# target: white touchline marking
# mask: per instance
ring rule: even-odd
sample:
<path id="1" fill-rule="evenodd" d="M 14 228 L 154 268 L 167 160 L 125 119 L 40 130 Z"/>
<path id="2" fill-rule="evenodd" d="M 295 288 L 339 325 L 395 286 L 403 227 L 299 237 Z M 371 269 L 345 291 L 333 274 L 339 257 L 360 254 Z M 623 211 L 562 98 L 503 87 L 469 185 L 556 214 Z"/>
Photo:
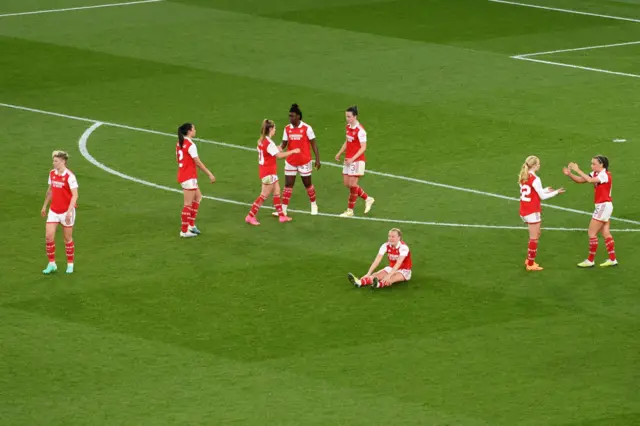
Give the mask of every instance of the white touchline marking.
<path id="1" fill-rule="evenodd" d="M 610 19 L 640 23 L 640 19 L 631 18 L 615 16 L 594 13 L 578 11 L 569 9 L 564 9 L 544 6 L 531 4 L 523 3 L 501 0 L 487 0 L 491 2 L 514 5 L 533 8 L 562 12 L 574 14 L 590 16 Z"/>
<path id="2" fill-rule="evenodd" d="M 525 54 L 515 55 L 511 58 L 519 59 L 534 56 L 568 52 L 599 49 L 631 45 L 640 44 L 640 41 L 633 41 L 631 42 L 627 42 L 611 44 L 591 46 L 576 48 L 555 50 L 551 51 L 539 52 Z"/>
<path id="3" fill-rule="evenodd" d="M 179 193 L 183 193 L 180 189 L 157 184 L 128 175 L 111 168 L 95 159 L 89 152 L 87 146 L 88 140 L 92 133 L 98 128 L 103 125 L 108 125 L 107 123 L 99 122 L 94 122 L 82 135 L 79 140 L 78 145 L 82 156 L 93 165 L 109 173 L 124 179 L 147 186 L 172 192 Z M 354 216 L 350 219 L 380 222 L 395 223 L 449 227 L 516 230 L 525 231 L 526 227 L 491 225 L 469 224 L 400 220 L 383 218 L 361 217 Z M 203 195 L 204 198 L 220 202 L 249 207 L 253 204 L 222 198 Z M 587 229 L 577 228 L 543 228 L 544 230 L 553 231 L 574 231 L 585 232 Z M 640 232 L 640 229 L 616 229 L 615 232 Z M 337 214 L 318 213 L 318 216 L 340 218 Z M 307 211 L 289 209 L 290 212 L 305 214 L 311 214 Z M 261 206 L 264 208 L 273 210 L 274 208 L 270 206 Z"/>
<path id="4" fill-rule="evenodd" d="M 100 122 L 102 125 L 130 130 L 175 138 L 174 134 L 119 124 L 81 117 L 73 116 L 60 113 L 46 111 L 12 104 L 0 103 L 0 106 L 8 108 L 64 118 L 83 122 L 94 123 Z M 477 194 L 512 201 L 519 201 L 519 198 L 512 197 L 461 187 L 454 186 L 425 180 L 373 171 L 366 171 L 370 174 L 401 180 L 424 184 L 432 186 Z M 197 138 L 193 139 L 197 141 L 225 147 L 255 152 L 255 148 L 208 140 Z M 592 216 L 592 212 L 587 212 L 555 205 L 543 204 L 546 207 L 579 214 Z M 640 222 L 628 219 L 616 218 L 611 218 L 619 221 L 633 224 L 640 225 Z M 322 163 L 325 165 L 342 168 L 342 165 L 330 163 Z"/>
<path id="5" fill-rule="evenodd" d="M 82 10 L 102 8 L 111 7 L 126 6 L 139 4 L 150 3 L 154 3 L 164 1 L 162 0 L 141 0 L 137 1 L 134 1 L 122 3 L 102 4 L 100 5 L 84 6 L 58 9 L 43 10 L 24 12 L 10 13 L 0 14 L 0 18 L 5 17 L 31 15 L 62 12 Z"/>
<path id="6" fill-rule="evenodd" d="M 612 140 L 614 141 L 612 142 L 617 143 L 623 143 L 627 141 L 626 139 L 617 138 Z"/>
<path id="7" fill-rule="evenodd" d="M 552 65 L 570 68 L 590 71 L 608 74 L 636 78 L 640 78 L 640 75 L 636 74 L 627 73 L 608 70 L 590 67 L 581 66 L 559 62 L 552 61 L 548 61 L 526 57 L 514 56 L 511 58 L 520 60 Z"/>

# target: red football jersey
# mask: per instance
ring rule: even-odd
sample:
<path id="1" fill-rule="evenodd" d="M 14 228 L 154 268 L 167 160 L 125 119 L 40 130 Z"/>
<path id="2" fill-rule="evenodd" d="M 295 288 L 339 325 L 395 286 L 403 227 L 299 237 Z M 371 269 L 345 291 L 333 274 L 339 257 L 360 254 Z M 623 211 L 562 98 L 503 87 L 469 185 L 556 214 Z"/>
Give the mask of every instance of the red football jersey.
<path id="1" fill-rule="evenodd" d="M 360 149 L 362 145 L 367 143 L 367 134 L 364 128 L 360 123 L 356 123 L 356 124 L 353 128 L 349 125 L 346 126 L 346 136 L 347 146 L 346 151 L 345 158 L 349 159 L 353 157 Z M 367 161 L 364 153 L 357 158 L 353 161 Z"/>
<path id="2" fill-rule="evenodd" d="M 287 150 L 292 150 L 296 148 L 300 148 L 300 153 L 289 156 L 286 161 L 293 166 L 302 166 L 307 164 L 312 160 L 311 151 L 311 140 L 315 139 L 315 134 L 311 126 L 301 121 L 298 127 L 294 127 L 290 124 L 285 127 L 283 135 L 283 141 L 288 141 Z"/>
<path id="3" fill-rule="evenodd" d="M 540 178 L 533 173 L 530 173 L 527 182 L 520 182 L 520 216 L 527 216 L 531 214 L 541 212 L 541 199 L 537 189 L 542 190 L 542 186 Z"/>
<path id="4" fill-rule="evenodd" d="M 72 197 L 71 189 L 77 189 L 78 185 L 76 177 L 70 170 L 66 169 L 61 175 L 55 170 L 50 171 L 48 182 L 51 188 L 51 199 L 50 210 L 57 214 L 63 214 L 68 211 Z"/>
<path id="5" fill-rule="evenodd" d="M 609 171 L 604 169 L 600 172 L 592 172 L 590 176 L 599 178 L 599 182 L 594 184 L 595 188 L 595 204 L 598 204 L 608 202 L 612 202 L 612 196 L 611 198 L 612 188 L 612 177 Z"/>
<path id="6" fill-rule="evenodd" d="M 257 148 L 258 152 L 259 173 L 260 179 L 270 175 L 277 175 L 277 170 L 276 155 L 279 151 L 279 150 L 275 143 L 268 137 L 260 141 Z"/>
<path id="7" fill-rule="evenodd" d="M 178 164 L 178 168 L 177 179 L 179 183 L 181 183 L 191 179 L 197 179 L 197 167 L 194 159 L 198 157 L 197 147 L 190 139 L 185 137 L 182 148 L 178 142 L 176 146 L 176 157 Z"/>
<path id="8" fill-rule="evenodd" d="M 379 255 L 384 255 L 386 252 L 389 262 L 389 266 L 393 268 L 398 260 L 401 256 L 405 256 L 404 262 L 400 265 L 399 269 L 411 270 L 412 266 L 412 262 L 411 253 L 408 246 L 404 241 L 400 241 L 398 245 L 394 246 L 388 243 L 384 243 L 381 247 L 379 251 Z"/>

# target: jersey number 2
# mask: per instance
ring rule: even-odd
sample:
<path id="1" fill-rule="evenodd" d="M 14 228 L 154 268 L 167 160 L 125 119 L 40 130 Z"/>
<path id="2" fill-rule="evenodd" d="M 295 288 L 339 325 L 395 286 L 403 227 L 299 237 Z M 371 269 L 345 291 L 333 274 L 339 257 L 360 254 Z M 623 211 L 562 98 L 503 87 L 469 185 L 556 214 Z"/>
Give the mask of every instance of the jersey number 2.
<path id="1" fill-rule="evenodd" d="M 178 150 L 177 153 L 177 158 L 180 169 L 181 167 L 182 169 L 183 165 L 182 161 L 184 157 L 183 151 L 182 150 Z"/>
<path id="2" fill-rule="evenodd" d="M 531 186 L 527 185 L 521 185 L 520 189 L 521 191 L 521 201 L 526 202 L 530 202 L 531 200 L 532 199 L 528 196 L 530 195 L 532 190 Z"/>

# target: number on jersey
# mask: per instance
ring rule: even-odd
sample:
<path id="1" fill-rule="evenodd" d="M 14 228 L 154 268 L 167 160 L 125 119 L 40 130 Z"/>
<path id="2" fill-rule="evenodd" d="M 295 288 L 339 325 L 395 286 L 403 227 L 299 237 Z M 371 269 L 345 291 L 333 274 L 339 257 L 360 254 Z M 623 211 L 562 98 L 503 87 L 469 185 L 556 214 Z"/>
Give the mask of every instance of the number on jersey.
<path id="1" fill-rule="evenodd" d="M 530 202 L 531 200 L 532 199 L 528 196 L 531 194 L 532 190 L 531 186 L 527 184 L 521 184 L 520 186 L 521 196 L 520 200 L 524 202 Z"/>
<path id="2" fill-rule="evenodd" d="M 177 151 L 177 160 L 180 168 L 184 167 L 183 166 L 183 162 L 184 155 L 183 151 L 180 149 L 178 150 Z"/>
<path id="3" fill-rule="evenodd" d="M 258 157 L 259 165 L 264 165 L 264 156 L 262 151 L 259 146 L 257 150 L 258 152 Z"/>

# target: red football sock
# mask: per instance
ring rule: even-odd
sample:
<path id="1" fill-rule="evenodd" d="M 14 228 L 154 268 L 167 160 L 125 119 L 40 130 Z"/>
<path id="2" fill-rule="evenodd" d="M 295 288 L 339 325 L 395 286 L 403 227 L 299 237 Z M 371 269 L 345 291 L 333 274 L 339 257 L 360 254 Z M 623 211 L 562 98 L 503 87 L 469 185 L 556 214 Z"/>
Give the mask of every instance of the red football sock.
<path id="1" fill-rule="evenodd" d="M 357 188 L 357 195 L 364 200 L 367 200 L 368 196 L 364 190 L 359 186 Z"/>
<path id="2" fill-rule="evenodd" d="M 312 203 L 316 202 L 316 194 L 315 187 L 312 185 L 310 185 L 310 186 L 306 188 L 311 204 Z"/>
<path id="3" fill-rule="evenodd" d="M 193 201 L 191 205 L 191 214 L 188 222 L 191 227 L 195 226 L 195 221 L 197 216 L 200 203 L 196 201 Z"/>
<path id="4" fill-rule="evenodd" d="M 357 187 L 351 187 L 348 202 L 348 209 L 349 209 L 353 210 L 358 196 L 358 191 Z"/>
<path id="5" fill-rule="evenodd" d="M 370 275 L 369 277 L 365 277 L 360 280 L 360 282 L 362 286 L 371 285 L 373 281 L 373 279 Z"/>
<path id="6" fill-rule="evenodd" d="M 50 263 L 54 263 L 55 261 L 55 243 L 56 242 L 52 241 L 50 242 L 46 242 L 46 252 L 48 259 Z"/>
<path id="7" fill-rule="evenodd" d="M 261 194 L 254 202 L 249 213 L 249 216 L 254 217 L 255 217 L 265 200 L 265 197 Z"/>
<path id="8" fill-rule="evenodd" d="M 290 199 L 292 195 L 292 189 L 294 188 L 285 187 L 283 191 L 282 198 L 282 204 L 288 207 Z"/>
<path id="9" fill-rule="evenodd" d="M 538 240 L 536 239 L 530 239 L 529 242 L 528 247 L 528 251 L 527 262 L 529 266 L 532 266 L 535 262 L 536 254 L 537 256 Z"/>
<path id="10" fill-rule="evenodd" d="M 274 195 L 273 200 L 274 206 L 279 216 L 284 216 L 283 210 L 282 209 L 281 200 L 279 195 L 277 196 Z"/>
<path id="11" fill-rule="evenodd" d="M 598 245 L 598 239 L 597 237 L 595 238 L 590 238 L 589 241 L 589 252 L 588 259 L 591 263 L 592 262 L 594 261 Z"/>
<path id="12" fill-rule="evenodd" d="M 605 239 L 605 245 L 608 252 L 609 258 L 612 262 L 616 260 L 615 250 L 615 246 L 613 237 L 608 237 L 610 238 Z"/>
<path id="13" fill-rule="evenodd" d="M 67 263 L 69 264 L 73 264 L 74 262 L 74 255 L 75 249 L 74 242 L 72 241 L 70 242 L 66 242 L 65 245 L 66 249 Z"/>
<path id="14" fill-rule="evenodd" d="M 189 206 L 184 206 L 181 213 L 181 221 L 182 219 L 181 227 L 181 232 L 186 233 L 188 230 L 189 223 L 189 219 L 191 215 L 191 207 Z"/>

